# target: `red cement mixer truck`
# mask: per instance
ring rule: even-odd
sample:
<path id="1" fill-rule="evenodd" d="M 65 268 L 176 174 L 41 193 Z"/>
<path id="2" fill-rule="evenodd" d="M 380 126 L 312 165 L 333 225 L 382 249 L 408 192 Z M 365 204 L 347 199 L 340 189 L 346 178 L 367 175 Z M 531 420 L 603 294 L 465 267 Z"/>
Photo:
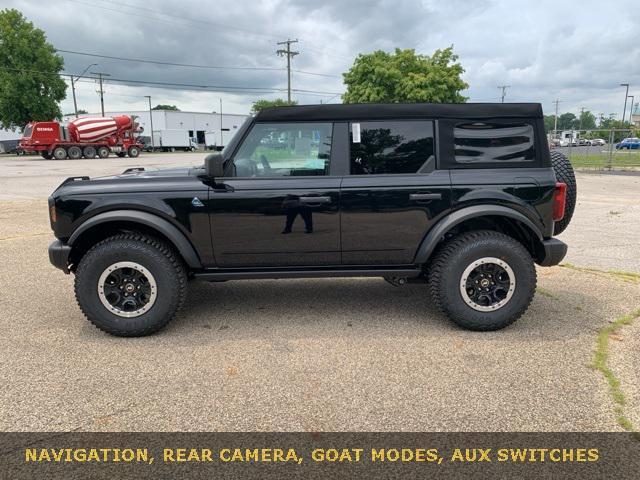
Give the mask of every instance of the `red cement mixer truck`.
<path id="1" fill-rule="evenodd" d="M 73 120 L 66 125 L 54 121 L 48 122 L 31 122 L 25 127 L 22 139 L 19 144 L 19 149 L 28 153 L 39 153 L 45 159 L 62 159 L 96 158 L 94 157 L 107 158 L 112 152 L 121 157 L 128 155 L 132 157 L 137 157 L 144 146 L 138 142 L 137 136 L 141 131 L 133 117 L 123 115 L 110 117 L 81 117 Z"/>

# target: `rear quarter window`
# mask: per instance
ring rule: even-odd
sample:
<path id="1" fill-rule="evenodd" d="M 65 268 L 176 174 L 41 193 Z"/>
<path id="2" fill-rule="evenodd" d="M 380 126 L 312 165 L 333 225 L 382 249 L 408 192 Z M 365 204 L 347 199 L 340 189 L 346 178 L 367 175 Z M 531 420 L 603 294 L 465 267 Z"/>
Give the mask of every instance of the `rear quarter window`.
<path id="1" fill-rule="evenodd" d="M 535 139 L 533 125 L 526 123 L 516 123 L 467 121 L 455 123 L 453 129 L 454 160 L 456 164 L 470 165 L 477 164 L 508 164 L 533 162 L 535 158 Z"/>

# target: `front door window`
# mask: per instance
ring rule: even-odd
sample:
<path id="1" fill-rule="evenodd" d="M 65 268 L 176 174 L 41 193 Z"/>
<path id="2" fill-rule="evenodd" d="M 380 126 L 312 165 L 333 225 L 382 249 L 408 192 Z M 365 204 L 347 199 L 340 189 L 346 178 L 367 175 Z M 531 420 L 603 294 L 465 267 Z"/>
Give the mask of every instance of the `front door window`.
<path id="1" fill-rule="evenodd" d="M 234 159 L 234 176 L 242 178 L 261 177 L 307 176 L 317 176 L 328 175 L 331 151 L 332 135 L 332 123 L 309 123 L 257 123 L 248 134 Z"/>

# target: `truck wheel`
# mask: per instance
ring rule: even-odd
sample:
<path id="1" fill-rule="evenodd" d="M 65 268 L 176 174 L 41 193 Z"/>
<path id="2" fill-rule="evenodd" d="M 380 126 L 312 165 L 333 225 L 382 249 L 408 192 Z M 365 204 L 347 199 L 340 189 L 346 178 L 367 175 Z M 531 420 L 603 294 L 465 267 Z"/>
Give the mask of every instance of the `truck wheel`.
<path id="1" fill-rule="evenodd" d="M 62 160 L 67 158 L 67 150 L 63 147 L 56 147 L 53 151 L 53 157 L 57 160 Z"/>
<path id="2" fill-rule="evenodd" d="M 97 151 L 98 157 L 102 159 L 107 158 L 109 157 L 110 153 L 111 153 L 109 148 L 105 146 L 100 146 Z"/>
<path id="3" fill-rule="evenodd" d="M 555 172 L 557 180 L 566 184 L 567 186 L 565 212 L 564 217 L 559 221 L 555 222 L 554 227 L 554 236 L 562 233 L 568 226 L 573 215 L 577 199 L 577 185 L 573 168 L 568 158 L 563 153 L 556 151 L 550 152 L 552 166 Z"/>
<path id="4" fill-rule="evenodd" d="M 91 159 L 95 158 L 96 154 L 96 149 L 92 146 L 85 146 L 83 150 L 83 154 L 85 158 L 90 159 Z"/>
<path id="5" fill-rule="evenodd" d="M 510 237 L 498 232 L 485 230 L 465 233 L 450 240 L 439 249 L 429 267 L 428 274 L 429 287 L 432 299 L 436 306 L 461 328 L 478 331 L 498 330 L 509 325 L 518 319 L 527 309 L 532 300 L 536 286 L 536 272 L 532 257 L 522 244 Z"/>
<path id="6" fill-rule="evenodd" d="M 72 146 L 68 148 L 67 153 L 69 158 L 72 159 L 78 159 L 82 158 L 82 150 L 80 147 L 76 146 Z"/>
<path id="7" fill-rule="evenodd" d="M 139 148 L 135 146 L 131 146 L 128 150 L 128 153 L 129 157 L 134 158 L 138 157 L 140 153 L 140 152 Z"/>
<path id="8" fill-rule="evenodd" d="M 78 304 L 88 320 L 101 330 L 116 336 L 131 337 L 149 335 L 162 329 L 176 314 L 184 302 L 186 291 L 187 275 L 182 261 L 172 249 L 156 238 L 136 233 L 129 233 L 114 236 L 101 241 L 90 249 L 81 260 L 76 271 L 75 284 L 75 293 Z"/>

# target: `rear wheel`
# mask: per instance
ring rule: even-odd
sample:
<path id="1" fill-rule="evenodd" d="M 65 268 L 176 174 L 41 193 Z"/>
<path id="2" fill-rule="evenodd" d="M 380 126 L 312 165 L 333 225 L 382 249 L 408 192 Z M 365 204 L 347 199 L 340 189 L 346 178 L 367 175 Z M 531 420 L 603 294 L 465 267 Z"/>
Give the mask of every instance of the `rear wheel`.
<path id="1" fill-rule="evenodd" d="M 184 266 L 181 260 L 171 248 L 156 238 L 139 234 L 121 234 L 109 238 L 95 245 L 81 260 L 76 271 L 75 286 L 76 299 L 86 318 L 98 328 L 113 335 L 130 337 L 149 335 L 162 329 L 175 315 L 184 302 L 187 278 Z"/>
<path id="2" fill-rule="evenodd" d="M 83 150 L 83 154 L 85 158 L 90 159 L 95 158 L 96 154 L 96 150 L 95 147 L 91 146 L 85 146 Z"/>
<path id="3" fill-rule="evenodd" d="M 72 146 L 68 148 L 67 152 L 70 159 L 78 159 L 82 158 L 82 150 L 80 147 L 76 146 Z"/>
<path id="4" fill-rule="evenodd" d="M 536 272 L 532 257 L 522 244 L 510 237 L 501 233 L 492 231 L 479 231 L 464 233 L 450 240 L 439 249 L 429 267 L 428 276 L 430 292 L 434 303 L 456 324 L 466 329 L 480 331 L 487 331 L 501 329 L 516 321 L 526 310 L 531 302 L 536 288 Z"/>
<path id="5" fill-rule="evenodd" d="M 560 152 L 556 151 L 550 152 L 552 166 L 556 175 L 557 181 L 567 184 L 565 211 L 564 217 L 560 221 L 556 221 L 554 225 L 554 236 L 562 233 L 568 226 L 573 215 L 577 199 L 577 185 L 573 168 L 568 158 Z"/>
<path id="6" fill-rule="evenodd" d="M 138 157 L 140 153 L 140 152 L 139 148 L 135 146 L 131 146 L 128 150 L 128 153 L 129 157 L 134 158 Z"/>
<path id="7" fill-rule="evenodd" d="M 98 148 L 97 153 L 99 158 L 108 158 L 110 154 L 110 150 L 109 148 L 105 146 L 102 146 Z"/>
<path id="8" fill-rule="evenodd" d="M 53 151 L 53 156 L 56 160 L 60 160 L 68 158 L 67 157 L 67 150 L 63 147 L 56 147 Z"/>

